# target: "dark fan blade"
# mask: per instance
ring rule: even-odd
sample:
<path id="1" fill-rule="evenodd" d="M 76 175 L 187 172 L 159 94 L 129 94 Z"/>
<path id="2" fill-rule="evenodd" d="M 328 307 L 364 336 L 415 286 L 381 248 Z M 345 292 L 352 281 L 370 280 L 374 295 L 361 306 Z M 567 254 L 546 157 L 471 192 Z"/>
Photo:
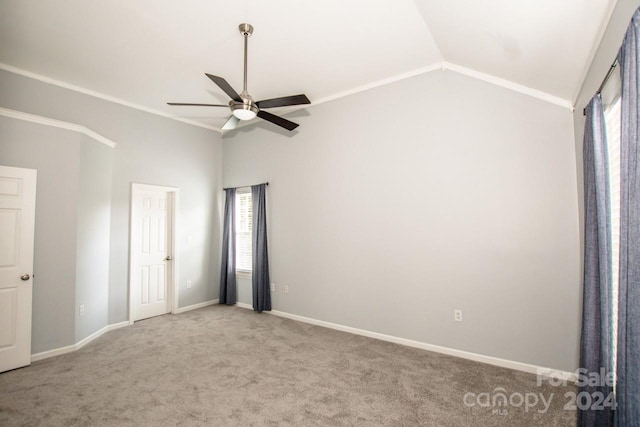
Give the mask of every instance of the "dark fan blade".
<path id="1" fill-rule="evenodd" d="M 229 107 L 229 105 L 215 104 L 192 103 L 181 103 L 169 102 L 166 104 L 174 106 L 198 106 L 217 107 Z"/>
<path id="2" fill-rule="evenodd" d="M 303 94 L 297 95 L 277 98 L 259 101 L 256 102 L 256 105 L 260 108 L 272 108 L 277 107 L 297 105 L 306 104 L 310 104 L 310 100 Z"/>
<path id="3" fill-rule="evenodd" d="M 223 130 L 230 130 L 235 129 L 240 120 L 236 117 L 232 115 L 223 126 L 222 129 Z"/>
<path id="4" fill-rule="evenodd" d="M 238 94 L 230 85 L 224 78 L 205 73 L 208 78 L 209 78 L 217 85 L 232 99 L 238 102 L 242 102 L 242 100 Z"/>
<path id="5" fill-rule="evenodd" d="M 262 110 L 257 113 L 258 117 L 273 123 L 286 129 L 292 131 L 299 126 L 299 125 L 286 119 Z"/>

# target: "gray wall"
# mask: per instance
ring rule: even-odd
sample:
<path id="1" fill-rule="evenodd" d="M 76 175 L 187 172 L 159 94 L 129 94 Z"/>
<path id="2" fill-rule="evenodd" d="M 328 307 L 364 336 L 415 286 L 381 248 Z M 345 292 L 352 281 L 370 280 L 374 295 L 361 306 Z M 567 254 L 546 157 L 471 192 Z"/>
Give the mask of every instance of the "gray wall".
<path id="1" fill-rule="evenodd" d="M 565 370 L 575 370 L 578 361 L 580 286 L 578 217 L 572 112 L 549 103 L 450 72 L 436 71 L 307 109 L 296 118 L 302 125 L 294 137 L 266 130 L 267 124 L 244 128 L 225 138 L 224 185 L 231 186 L 269 181 L 269 223 L 271 276 L 278 289 L 272 294 L 274 309 L 335 323 L 452 348 Z M 454 308 L 463 309 L 463 323 L 453 321 Z M 284 284 L 290 287 L 288 295 L 283 292 Z"/>
<path id="2" fill-rule="evenodd" d="M 32 341 L 32 352 L 36 353 L 75 344 L 75 317 L 76 237 L 81 135 L 77 133 L 0 116 L 0 165 L 37 169 L 38 173 L 37 182 L 34 257 Z"/>
<path id="3" fill-rule="evenodd" d="M 133 113 L 119 115 L 115 121 L 126 126 L 130 133 L 113 139 L 119 144 L 114 153 L 111 235 L 110 302 L 110 323 L 126 320 L 128 316 L 128 273 L 129 219 L 131 183 L 153 184 L 180 188 L 180 206 L 178 217 L 177 243 L 180 249 L 177 260 L 179 267 L 179 303 L 181 307 L 218 298 L 220 226 L 218 195 L 221 189 L 222 157 L 222 145 L 218 133 L 131 110 Z M 186 280 L 192 280 L 192 288 L 186 289 Z M 135 116 L 145 116 L 149 119 L 139 123 L 140 118 Z M 192 236 L 192 241 L 187 244 L 187 236 Z"/>
<path id="4" fill-rule="evenodd" d="M 107 325 L 109 310 L 109 280 L 111 192 L 113 149 L 82 134 L 82 143 L 80 147 L 80 167 L 77 226 L 76 283 L 76 306 L 85 305 L 85 315 L 80 317 L 79 310 L 75 310 L 76 322 L 76 342 Z"/>
<path id="5" fill-rule="evenodd" d="M 0 71 L 0 106 L 82 125 L 114 141 L 119 145 L 112 151 L 109 248 L 108 324 L 128 320 L 128 281 L 129 211 L 131 183 L 142 183 L 178 187 L 180 191 L 180 200 L 177 242 L 179 249 L 176 259 L 179 264 L 179 307 L 216 299 L 218 294 L 220 223 L 220 198 L 222 167 L 222 143 L 218 133 L 182 123 L 4 71 Z M 102 305 L 95 300 L 104 296 L 103 284 L 81 284 L 76 292 L 93 306 L 98 305 L 96 317 L 84 319 L 85 324 L 78 323 L 76 339 L 82 338 L 102 322 Z M 34 320 L 39 316 L 58 319 L 68 315 L 71 325 L 63 324 L 64 335 L 73 337 L 76 332 L 74 322 L 80 301 L 74 307 L 58 306 L 34 307 Z M 73 216 L 64 217 L 85 230 L 94 220 L 103 223 L 106 219 L 104 212 L 90 211 L 75 203 Z M 69 172 L 63 156 L 49 156 L 50 177 L 52 185 L 57 185 Z M 51 242 L 59 229 L 56 224 L 43 230 L 37 223 L 36 230 L 41 230 L 41 238 Z M 34 352 L 60 347 L 46 343 L 34 334 Z M 80 155 L 79 149 L 76 153 L 75 170 L 79 177 Z M 95 266 L 97 271 L 103 271 L 105 259 L 100 259 Z M 102 191 L 106 191 L 104 179 L 95 177 Z M 45 189 L 38 188 L 38 197 L 50 197 Z M 83 161 L 100 154 L 83 152 Z M 77 208 L 85 217 L 77 223 Z M 29 167 L 25 160 L 12 165 Z M 192 280 L 192 289 L 186 289 L 186 280 Z M 76 289 L 65 301 L 74 301 Z M 89 245 L 93 236 L 80 240 Z M 30 155 L 26 150 L 19 155 L 26 159 Z M 93 266 L 79 266 L 79 273 Z M 104 241 L 103 229 L 96 239 Z M 39 299 L 37 287 L 34 291 L 34 299 Z M 56 322 L 49 322 L 50 328 L 57 328 Z M 101 205 L 103 195 L 94 201 Z M 47 131 L 43 131 L 43 140 L 47 140 Z M 57 150 L 54 143 L 48 151 Z M 77 271 L 73 261 L 71 272 Z M 192 236 L 191 242 L 187 244 L 187 236 Z M 105 280 L 102 272 L 99 281 Z"/>

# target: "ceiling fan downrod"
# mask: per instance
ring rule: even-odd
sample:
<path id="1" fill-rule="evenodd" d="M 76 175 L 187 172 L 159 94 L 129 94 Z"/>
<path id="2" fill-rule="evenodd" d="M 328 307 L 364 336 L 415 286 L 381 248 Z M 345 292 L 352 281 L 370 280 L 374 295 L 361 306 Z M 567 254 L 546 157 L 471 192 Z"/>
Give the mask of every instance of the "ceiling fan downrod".
<path id="1" fill-rule="evenodd" d="M 249 96 L 247 90 L 247 76 L 248 64 L 247 66 L 248 58 L 248 38 L 252 35 L 253 31 L 253 26 L 247 23 L 243 23 L 239 25 L 239 30 L 242 35 L 244 39 L 244 71 L 243 90 L 241 95 L 245 96 Z"/>
<path id="2" fill-rule="evenodd" d="M 243 23 L 238 26 L 240 32 L 244 39 L 244 70 L 243 89 L 240 95 L 241 102 L 238 102 L 232 99 L 229 103 L 232 113 L 238 120 L 252 120 L 259 112 L 259 108 L 255 103 L 253 99 L 247 90 L 248 58 L 248 38 L 253 34 L 253 26 L 247 23 Z"/>

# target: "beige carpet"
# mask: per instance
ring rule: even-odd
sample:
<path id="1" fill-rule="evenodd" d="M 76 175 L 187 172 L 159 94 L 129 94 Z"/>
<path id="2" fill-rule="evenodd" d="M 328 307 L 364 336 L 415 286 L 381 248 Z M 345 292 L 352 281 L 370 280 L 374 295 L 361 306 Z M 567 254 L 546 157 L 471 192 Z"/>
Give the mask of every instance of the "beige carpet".
<path id="1" fill-rule="evenodd" d="M 402 426 L 426 425 L 441 426 L 515 425 L 528 426 L 576 425 L 576 413 L 562 408 L 567 401 L 563 394 L 576 389 L 536 385 L 535 376 L 314 326 L 234 307 L 212 306 L 178 315 L 168 315 L 138 322 L 132 326 L 109 332 L 76 352 L 37 362 L 28 367 L 0 374 L 0 426 L 59 426 L 137 426 L 186 425 L 227 426 Z M 466 393 L 493 393 L 498 386 L 504 388 L 514 405 L 501 407 L 479 406 L 477 399 L 467 395 L 468 406 L 462 402 Z M 544 414 L 542 402 L 526 411 L 516 394 L 541 393 L 548 400 L 553 393 L 552 403 Z"/>

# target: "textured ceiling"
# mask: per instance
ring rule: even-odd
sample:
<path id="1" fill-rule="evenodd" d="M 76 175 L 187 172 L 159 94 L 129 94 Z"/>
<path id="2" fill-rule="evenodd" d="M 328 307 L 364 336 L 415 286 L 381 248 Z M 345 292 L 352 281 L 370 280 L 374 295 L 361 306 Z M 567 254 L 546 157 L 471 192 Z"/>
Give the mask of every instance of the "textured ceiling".
<path id="1" fill-rule="evenodd" d="M 215 128 L 221 127 L 230 113 L 224 108 L 169 107 L 166 101 L 214 103 L 226 103 L 229 99 L 203 74 L 207 72 L 226 78 L 238 92 L 242 89 L 243 41 L 237 29 L 238 24 L 249 21 L 256 29 L 249 41 L 249 92 L 256 100 L 305 92 L 313 102 L 332 99 L 361 88 L 440 65 L 444 62 L 492 76 L 566 100 L 569 105 L 577 94 L 615 0 L 548 0 L 526 1 L 500 0 L 415 0 L 272 0 L 268 1 L 174 0 L 0 0 L 0 63 L 160 112 Z"/>

